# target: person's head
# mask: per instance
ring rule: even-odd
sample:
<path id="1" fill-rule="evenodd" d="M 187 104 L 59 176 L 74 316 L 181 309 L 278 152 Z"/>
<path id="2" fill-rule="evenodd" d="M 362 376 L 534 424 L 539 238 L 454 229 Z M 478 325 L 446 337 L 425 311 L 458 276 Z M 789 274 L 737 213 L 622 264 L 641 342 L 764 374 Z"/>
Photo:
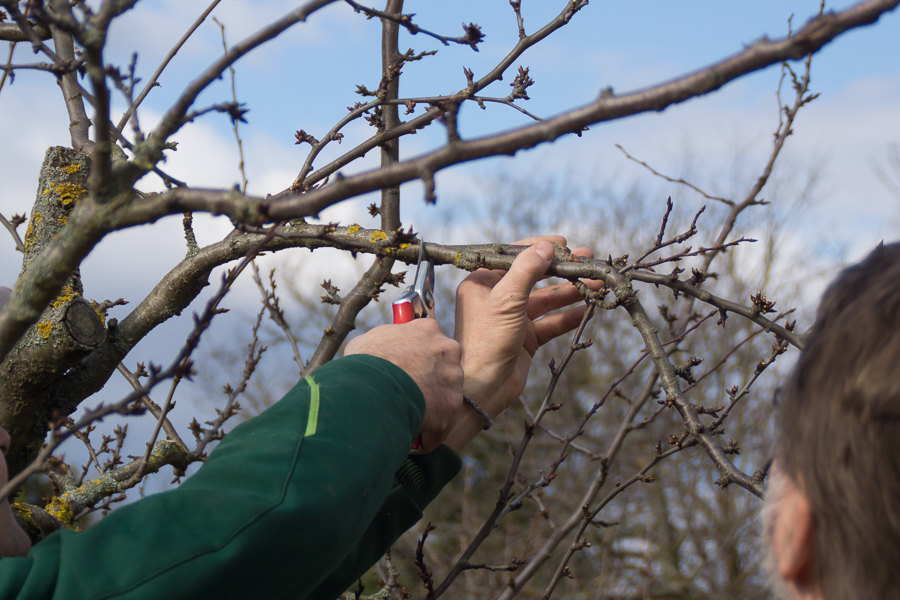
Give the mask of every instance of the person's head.
<path id="1" fill-rule="evenodd" d="M 843 270 L 824 294 L 814 326 L 790 378 L 779 394 L 776 458 L 763 517 L 774 570 L 793 598 L 820 598 L 834 600 L 900 598 L 900 382 L 900 243 L 876 248 L 863 262 Z"/>

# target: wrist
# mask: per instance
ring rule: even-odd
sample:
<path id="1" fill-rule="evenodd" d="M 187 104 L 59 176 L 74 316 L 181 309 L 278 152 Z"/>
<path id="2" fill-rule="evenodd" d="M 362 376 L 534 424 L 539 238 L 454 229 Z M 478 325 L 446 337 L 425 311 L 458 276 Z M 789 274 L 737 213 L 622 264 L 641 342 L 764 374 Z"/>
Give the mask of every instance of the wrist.
<path id="1" fill-rule="evenodd" d="M 490 428 L 493 424 L 492 419 L 504 409 L 497 410 L 492 415 L 486 404 L 483 405 L 466 393 L 464 397 L 464 402 L 450 431 L 444 443 L 458 453 L 473 439 L 482 431 Z M 490 404 L 496 407 L 496 402 Z M 467 386 L 469 390 L 472 386 Z"/>
<path id="2" fill-rule="evenodd" d="M 470 399 L 480 407 L 486 414 L 489 418 L 494 419 L 507 408 L 507 403 L 505 400 L 505 396 L 496 384 L 490 385 L 471 380 L 467 378 L 464 383 L 463 389 L 464 397 Z M 478 412 L 472 410 L 472 407 L 468 407 L 468 412 Z"/>
<path id="3" fill-rule="evenodd" d="M 474 411 L 482 419 L 483 425 L 483 430 L 489 430 L 493 425 L 493 420 L 482 407 L 468 396 L 463 395 L 463 405 Z"/>
<path id="4" fill-rule="evenodd" d="M 470 406 L 463 406 L 447 437 L 443 443 L 447 446 L 454 450 L 457 454 L 461 453 L 462 449 L 484 429 L 484 420 Z"/>

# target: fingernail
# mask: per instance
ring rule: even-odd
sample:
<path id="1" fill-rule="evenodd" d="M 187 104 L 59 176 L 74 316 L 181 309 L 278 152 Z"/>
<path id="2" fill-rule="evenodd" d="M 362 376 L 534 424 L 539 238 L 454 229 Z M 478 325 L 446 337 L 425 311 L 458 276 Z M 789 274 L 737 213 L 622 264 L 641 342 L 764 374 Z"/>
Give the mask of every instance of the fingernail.
<path id="1" fill-rule="evenodd" d="M 554 256 L 554 248 L 550 243 L 546 242 L 539 242 L 535 247 L 535 252 L 545 261 L 551 261 Z"/>

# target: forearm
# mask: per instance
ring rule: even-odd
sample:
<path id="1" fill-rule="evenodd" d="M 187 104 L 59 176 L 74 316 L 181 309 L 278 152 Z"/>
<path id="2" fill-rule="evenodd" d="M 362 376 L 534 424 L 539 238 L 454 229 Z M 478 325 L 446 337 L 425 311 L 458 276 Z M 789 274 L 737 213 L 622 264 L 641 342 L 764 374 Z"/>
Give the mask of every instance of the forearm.
<path id="1" fill-rule="evenodd" d="M 85 533 L 61 532 L 38 545 L 27 558 L 0 560 L 0 598 L 23 598 L 166 597 L 167 590 L 178 589 L 183 597 L 304 597 L 338 567 L 369 526 L 392 487 L 396 468 L 404 461 L 421 422 L 424 404 L 417 387 L 398 369 L 371 357 L 338 361 L 320 369 L 314 376 L 319 395 L 302 381 L 283 400 L 258 417 L 236 428 L 219 446 L 201 470 L 173 492 L 156 495 L 119 510 Z"/>

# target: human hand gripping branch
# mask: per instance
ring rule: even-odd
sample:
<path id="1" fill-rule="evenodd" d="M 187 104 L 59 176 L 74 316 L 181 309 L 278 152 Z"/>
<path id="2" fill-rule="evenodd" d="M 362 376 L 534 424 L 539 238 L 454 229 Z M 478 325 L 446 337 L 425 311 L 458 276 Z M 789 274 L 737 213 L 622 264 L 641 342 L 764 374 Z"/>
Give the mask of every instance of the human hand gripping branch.
<path id="1" fill-rule="evenodd" d="M 509 272 L 483 269 L 474 272 L 461 283 L 457 292 L 455 341 L 443 335 L 438 324 L 433 319 L 420 319 L 401 325 L 383 325 L 351 340 L 344 355 L 369 354 L 383 358 L 402 368 L 418 385 L 425 399 L 426 410 L 421 430 L 424 452 L 430 452 L 442 442 L 458 452 L 483 429 L 483 417 L 470 408 L 462 408 L 463 391 L 491 417 L 495 417 L 511 405 L 524 389 L 532 358 L 541 345 L 578 326 L 587 306 L 576 306 L 557 314 L 547 315 L 551 311 L 568 306 L 583 299 L 573 284 L 565 283 L 530 291 L 544 276 L 554 256 L 553 242 L 565 247 L 566 239 L 560 236 L 539 236 L 520 241 L 516 245 L 532 245 L 516 257 Z M 593 257 L 592 252 L 585 247 L 573 250 L 574 256 Z M 599 288 L 601 282 L 589 282 L 590 287 Z"/>
<path id="2" fill-rule="evenodd" d="M 480 269 L 467 277 L 457 289 L 455 337 L 462 345 L 462 367 L 465 374 L 464 393 L 493 418 L 507 409 L 523 391 L 533 356 L 541 345 L 579 326 L 587 305 L 575 306 L 557 314 L 547 314 L 582 300 L 582 296 L 572 283 L 564 283 L 531 291 L 535 284 L 543 278 L 554 257 L 553 243 L 566 247 L 566 238 L 559 236 L 537 236 L 520 241 L 515 244 L 531 246 L 519 254 L 508 271 Z M 462 408 L 444 443 L 458 452 L 482 430 L 484 423 L 482 417 L 469 408 Z M 582 247 L 572 251 L 575 256 L 593 258 L 591 249 Z M 603 283 L 594 281 L 587 285 L 597 290 Z"/>

